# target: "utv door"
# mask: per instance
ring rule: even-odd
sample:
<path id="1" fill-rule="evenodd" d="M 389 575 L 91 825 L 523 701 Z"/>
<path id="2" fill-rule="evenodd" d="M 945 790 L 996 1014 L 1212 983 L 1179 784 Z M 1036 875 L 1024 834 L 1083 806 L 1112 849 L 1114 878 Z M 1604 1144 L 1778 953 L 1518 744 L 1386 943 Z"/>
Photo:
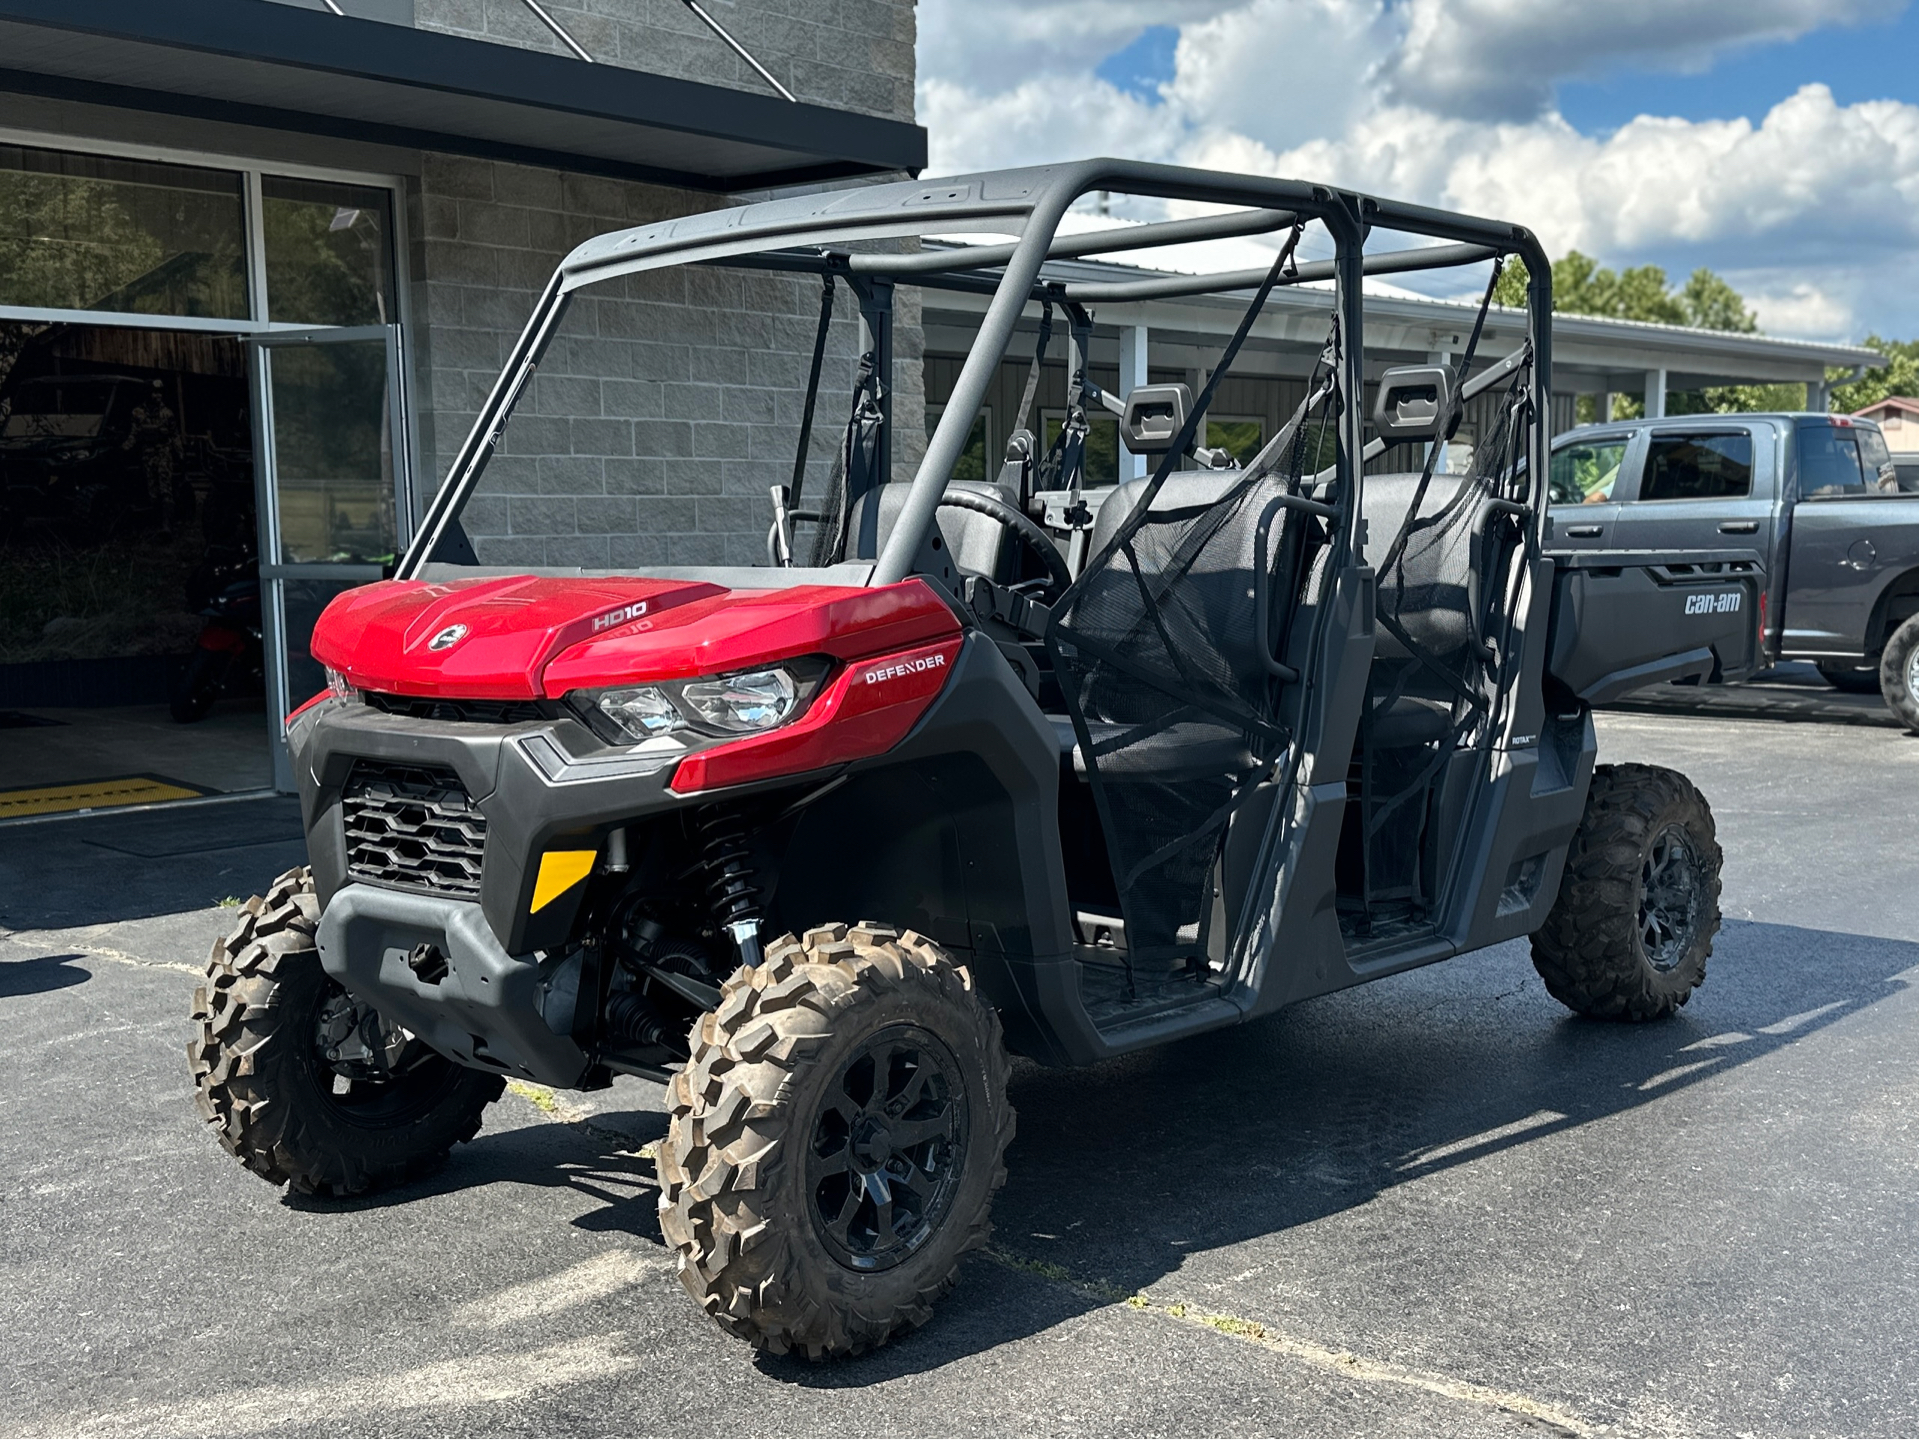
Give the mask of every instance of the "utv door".
<path id="1" fill-rule="evenodd" d="M 1336 507 L 1306 493 L 1311 475 L 1335 459 L 1333 389 L 1323 361 L 1306 404 L 1255 468 L 1189 471 L 1119 488 L 1103 507 L 1093 531 L 1088 566 L 1056 608 L 1047 640 L 1070 728 L 1072 777 L 1090 789 L 1125 924 L 1128 992 L 1145 995 L 1153 972 L 1217 976 L 1237 936 L 1224 884 L 1230 850 L 1262 848 L 1278 773 L 1298 740 L 1301 681 L 1309 663 L 1301 607 L 1327 605 L 1336 576 L 1322 558 L 1335 543 Z"/>

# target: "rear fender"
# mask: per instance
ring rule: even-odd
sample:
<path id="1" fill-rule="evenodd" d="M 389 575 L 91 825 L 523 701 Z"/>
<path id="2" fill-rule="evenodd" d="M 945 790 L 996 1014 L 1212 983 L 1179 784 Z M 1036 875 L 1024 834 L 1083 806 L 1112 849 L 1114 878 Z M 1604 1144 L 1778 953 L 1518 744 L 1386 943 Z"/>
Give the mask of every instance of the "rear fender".
<path id="1" fill-rule="evenodd" d="M 1642 686 L 1679 680 L 1720 681 L 1743 679 L 1761 664 L 1758 633 L 1763 575 L 1755 556 L 1595 551 L 1557 556 L 1547 668 L 1550 677 L 1587 704 L 1603 704 Z"/>

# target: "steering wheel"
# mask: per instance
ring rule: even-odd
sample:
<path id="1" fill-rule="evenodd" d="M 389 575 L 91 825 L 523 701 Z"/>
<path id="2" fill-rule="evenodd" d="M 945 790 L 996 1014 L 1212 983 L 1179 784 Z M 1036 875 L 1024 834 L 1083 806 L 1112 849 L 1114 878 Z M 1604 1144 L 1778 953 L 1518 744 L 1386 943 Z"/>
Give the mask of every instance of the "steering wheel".
<path id="1" fill-rule="evenodd" d="M 1044 529 L 1036 522 L 997 494 L 950 487 L 942 495 L 938 507 L 960 509 L 989 516 L 1015 535 L 1030 553 L 1040 560 L 1047 572 L 1043 599 L 1049 604 L 1056 603 L 1074 581 L 1065 561 Z"/>

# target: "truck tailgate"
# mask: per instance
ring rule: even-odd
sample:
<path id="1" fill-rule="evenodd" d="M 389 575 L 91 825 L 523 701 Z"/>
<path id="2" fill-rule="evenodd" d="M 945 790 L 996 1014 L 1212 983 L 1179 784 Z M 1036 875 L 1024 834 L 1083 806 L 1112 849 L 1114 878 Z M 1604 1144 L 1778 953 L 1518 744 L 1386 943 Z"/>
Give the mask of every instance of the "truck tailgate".
<path id="1" fill-rule="evenodd" d="M 1758 665 L 1764 570 L 1757 551 L 1621 551 L 1556 553 L 1548 673 L 1589 704 L 1602 704 L 1643 686 L 1680 681 L 1715 683 L 1746 678 Z"/>

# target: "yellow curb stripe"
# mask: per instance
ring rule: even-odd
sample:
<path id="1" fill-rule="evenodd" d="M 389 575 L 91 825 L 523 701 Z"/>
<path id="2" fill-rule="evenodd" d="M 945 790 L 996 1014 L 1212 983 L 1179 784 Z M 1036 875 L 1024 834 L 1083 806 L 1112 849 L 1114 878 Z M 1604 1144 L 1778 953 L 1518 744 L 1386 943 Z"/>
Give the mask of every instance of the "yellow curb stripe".
<path id="1" fill-rule="evenodd" d="M 148 776 L 125 776 L 80 783 L 0 791 L 0 820 L 24 816 L 70 812 L 79 810 L 200 798 L 208 792 Z"/>

